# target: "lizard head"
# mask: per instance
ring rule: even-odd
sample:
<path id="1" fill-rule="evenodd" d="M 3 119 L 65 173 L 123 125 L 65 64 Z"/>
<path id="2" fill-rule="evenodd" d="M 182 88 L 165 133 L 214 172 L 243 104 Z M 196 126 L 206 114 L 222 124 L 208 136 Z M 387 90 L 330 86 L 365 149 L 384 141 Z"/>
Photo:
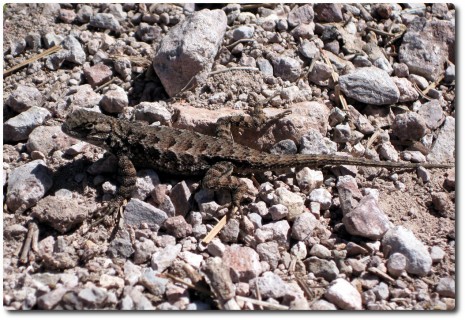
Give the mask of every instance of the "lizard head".
<path id="1" fill-rule="evenodd" d="M 62 126 L 63 132 L 71 136 L 98 146 L 104 146 L 106 141 L 112 132 L 114 120 L 113 118 L 100 113 L 82 109 L 77 109 L 69 114 Z"/>

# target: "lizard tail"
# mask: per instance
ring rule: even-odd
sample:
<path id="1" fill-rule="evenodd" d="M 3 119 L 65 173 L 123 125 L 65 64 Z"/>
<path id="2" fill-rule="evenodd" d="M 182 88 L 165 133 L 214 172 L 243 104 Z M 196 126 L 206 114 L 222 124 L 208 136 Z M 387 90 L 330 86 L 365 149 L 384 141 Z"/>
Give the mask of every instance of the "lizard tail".
<path id="1" fill-rule="evenodd" d="M 312 168 L 335 165 L 350 165 L 370 167 L 379 167 L 405 169 L 415 169 L 420 167 L 429 168 L 435 168 L 446 169 L 455 167 L 455 164 L 451 163 L 419 163 L 401 162 L 379 161 L 362 158 L 356 158 L 347 156 L 331 155 L 311 155 L 303 154 L 285 155 L 263 154 L 257 163 L 257 167 L 253 164 L 249 163 L 250 169 L 254 171 L 259 168 L 263 171 L 273 170 L 292 167 L 304 167 L 304 166 Z"/>

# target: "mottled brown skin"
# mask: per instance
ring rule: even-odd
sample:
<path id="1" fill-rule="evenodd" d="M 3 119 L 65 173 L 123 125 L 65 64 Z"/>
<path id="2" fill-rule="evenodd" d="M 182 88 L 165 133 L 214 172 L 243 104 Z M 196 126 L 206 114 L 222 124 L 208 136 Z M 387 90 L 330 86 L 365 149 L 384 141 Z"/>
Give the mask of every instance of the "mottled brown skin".
<path id="1" fill-rule="evenodd" d="M 259 125 L 265 121 L 251 121 L 242 116 L 228 117 L 222 118 L 218 121 L 220 125 L 217 133 L 219 137 L 210 136 L 190 131 L 163 126 L 149 126 L 134 122 L 119 119 L 83 109 L 78 109 L 70 114 L 63 125 L 63 130 L 66 134 L 104 148 L 118 157 L 119 174 L 121 185 L 115 202 L 120 204 L 129 197 L 135 186 L 136 168 L 152 168 L 158 171 L 176 175 L 189 176 L 203 176 L 203 186 L 214 190 L 223 189 L 231 189 L 234 205 L 239 205 L 243 196 L 247 191 L 246 185 L 235 176 L 299 166 L 318 167 L 329 165 L 351 165 L 396 168 L 417 168 L 421 166 L 427 168 L 451 168 L 451 164 L 424 164 L 380 161 L 331 155 L 306 155 L 302 154 L 288 155 L 275 155 L 253 149 L 233 142 L 229 129 L 231 124 Z M 277 119 L 289 114 L 285 112 L 273 118 Z"/>

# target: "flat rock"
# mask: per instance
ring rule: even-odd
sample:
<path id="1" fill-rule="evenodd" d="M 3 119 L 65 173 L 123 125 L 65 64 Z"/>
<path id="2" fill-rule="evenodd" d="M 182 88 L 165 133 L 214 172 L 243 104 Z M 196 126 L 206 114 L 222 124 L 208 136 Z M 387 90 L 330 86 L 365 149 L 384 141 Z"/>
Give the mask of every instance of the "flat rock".
<path id="1" fill-rule="evenodd" d="M 194 83 L 200 84 L 205 82 L 225 33 L 227 25 L 226 15 L 223 10 L 208 10 L 207 9 L 196 12 L 170 29 L 166 36 L 162 39 L 159 49 L 153 60 L 153 66 L 163 85 L 169 96 L 173 96 L 179 92 L 194 78 Z"/>
<path id="2" fill-rule="evenodd" d="M 231 277 L 234 282 L 247 282 L 252 279 L 256 278 L 262 271 L 261 265 L 259 261 L 259 256 L 257 252 L 251 248 L 247 247 L 242 247 L 238 245 L 234 244 L 230 246 L 227 246 L 223 254 L 223 261 L 230 269 Z"/>
<path id="3" fill-rule="evenodd" d="M 384 105 L 398 102 L 400 95 L 399 90 L 394 82 L 390 77 L 387 72 L 375 67 L 365 67 L 356 69 L 350 73 L 342 76 L 339 79 L 340 86 L 342 91 L 346 96 L 363 103 L 377 105 Z"/>
<path id="4" fill-rule="evenodd" d="M 232 127 L 232 131 L 235 142 L 245 145 L 258 150 L 269 150 L 275 144 L 280 141 L 288 139 L 298 142 L 306 134 L 311 130 L 315 130 L 323 134 L 326 134 L 329 113 L 329 109 L 326 105 L 319 102 L 311 101 L 295 103 L 290 105 L 291 114 L 260 128 L 240 128 L 244 130 Z M 245 113 L 238 110 L 223 108 L 220 110 L 208 110 L 193 107 L 187 104 L 174 104 L 173 108 L 175 112 L 179 112 L 179 116 L 173 124 L 173 127 L 190 130 L 209 135 L 215 135 L 216 125 L 217 120 L 221 117 L 231 115 L 240 115 Z M 268 118 L 274 116 L 282 111 L 275 108 L 264 108 L 264 112 Z"/>
<path id="5" fill-rule="evenodd" d="M 411 231 L 401 226 L 394 227 L 385 233 L 382 240 L 383 251 L 385 256 L 389 256 L 395 252 L 403 254 L 406 258 L 407 265 L 406 266 L 406 271 L 412 274 L 423 276 L 430 272 L 432 264 L 432 260 L 426 246 L 422 242 L 417 239 Z"/>
<path id="6" fill-rule="evenodd" d="M 102 63 L 100 63 L 93 66 L 91 66 L 84 68 L 84 75 L 88 83 L 94 88 L 105 83 L 111 79 L 112 75 L 112 71 L 109 67 Z"/>
<path id="7" fill-rule="evenodd" d="M 59 232 L 63 234 L 82 223 L 87 216 L 87 210 L 83 207 L 79 205 L 76 199 L 71 199 L 55 196 L 47 196 L 39 201 L 36 206 L 32 210 L 31 215 L 40 221 L 49 225 Z"/>
<path id="8" fill-rule="evenodd" d="M 51 117 L 51 113 L 47 109 L 40 107 L 33 106 L 20 114 L 7 120 L 3 125 L 4 140 L 9 141 L 17 141 L 26 140 L 33 129 L 42 124 Z"/>
<path id="9" fill-rule="evenodd" d="M 132 198 L 128 203 L 125 208 L 124 213 L 124 224 L 139 227 L 142 223 L 146 223 L 150 225 L 157 226 L 161 226 L 165 221 L 168 217 L 165 212 L 149 204 L 138 199 Z"/>
<path id="10" fill-rule="evenodd" d="M 69 97 L 71 105 L 78 106 L 84 108 L 91 108 L 95 106 L 98 106 L 102 98 L 102 96 L 93 90 L 90 84 L 84 84 L 76 88 L 76 92 Z"/>
<path id="11" fill-rule="evenodd" d="M 105 29 L 109 29 L 114 31 L 118 31 L 121 27 L 117 19 L 112 14 L 108 13 L 96 13 L 90 17 L 89 24 L 89 25 L 93 27 Z"/>
<path id="12" fill-rule="evenodd" d="M 447 59 L 454 62 L 455 48 L 455 23 L 451 21 L 439 20 L 428 21 L 423 17 L 416 17 L 408 26 L 407 32 L 404 34 L 402 43 L 399 50 L 399 61 L 406 64 L 409 68 L 410 73 L 421 75 L 431 81 L 438 79 L 440 75 L 444 73 L 444 65 Z"/>
<path id="13" fill-rule="evenodd" d="M 65 150 L 80 141 L 67 135 L 61 130 L 61 126 L 39 126 L 33 130 L 30 134 L 26 145 L 28 152 L 39 151 L 45 155 L 48 155 L 52 152 L 56 150 Z M 44 137 L 49 137 L 45 140 Z"/>
<path id="14" fill-rule="evenodd" d="M 37 204 L 39 201 L 51 187 L 53 183 L 51 171 L 43 160 L 35 160 L 16 168 L 11 171 L 8 178 L 8 185 L 6 197 L 6 203 L 10 211 L 15 211 L 21 207 L 27 209 Z"/>
<path id="15" fill-rule="evenodd" d="M 251 292 L 255 292 L 257 289 L 261 294 L 264 299 L 269 298 L 278 299 L 284 297 L 288 292 L 290 288 L 287 283 L 283 281 L 280 277 L 272 272 L 268 271 L 262 274 L 262 276 L 255 279 L 250 282 L 250 286 Z"/>
<path id="16" fill-rule="evenodd" d="M 430 129 L 434 130 L 441 126 L 445 119 L 444 113 L 439 100 L 432 100 L 420 106 L 418 112 L 425 120 L 426 126 Z"/>
<path id="17" fill-rule="evenodd" d="M 179 244 L 175 245 L 168 245 L 161 250 L 156 252 L 152 255 L 151 262 L 151 268 L 160 273 L 164 271 L 170 266 L 181 251 L 182 246 Z"/>

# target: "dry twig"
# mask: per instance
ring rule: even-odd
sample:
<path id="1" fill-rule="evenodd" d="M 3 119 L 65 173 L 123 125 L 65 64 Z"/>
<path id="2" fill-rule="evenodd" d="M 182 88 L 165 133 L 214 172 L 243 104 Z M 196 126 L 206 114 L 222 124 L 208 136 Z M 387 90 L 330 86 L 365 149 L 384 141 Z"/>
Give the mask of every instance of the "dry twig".
<path id="1" fill-rule="evenodd" d="M 9 75 L 11 73 L 39 59 L 59 51 L 63 48 L 62 47 L 58 45 L 57 45 L 48 49 L 41 53 L 36 55 L 31 58 L 26 60 L 7 70 L 3 72 L 3 76 Z"/>

